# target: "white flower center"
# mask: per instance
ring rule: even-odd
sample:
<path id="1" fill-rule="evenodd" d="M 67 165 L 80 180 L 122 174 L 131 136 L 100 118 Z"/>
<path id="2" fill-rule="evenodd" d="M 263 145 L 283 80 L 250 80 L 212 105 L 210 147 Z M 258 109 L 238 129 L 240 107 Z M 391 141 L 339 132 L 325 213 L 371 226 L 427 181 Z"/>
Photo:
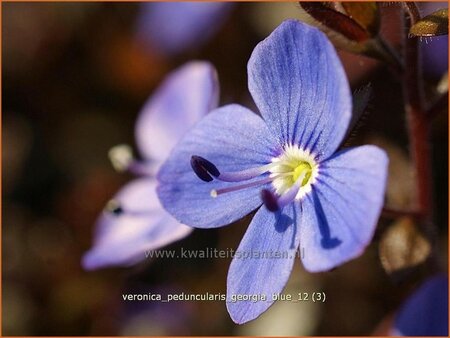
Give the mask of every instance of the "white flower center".
<path id="1" fill-rule="evenodd" d="M 312 155 L 308 151 L 301 149 L 297 146 L 293 145 L 286 145 L 284 148 L 284 152 L 279 156 L 272 159 L 272 166 L 270 170 L 271 175 L 270 176 L 274 178 L 272 184 L 277 195 L 282 195 L 300 180 L 301 186 L 295 198 L 296 200 L 300 200 L 306 194 L 311 191 L 312 184 L 315 182 L 319 172 L 319 166 Z"/>

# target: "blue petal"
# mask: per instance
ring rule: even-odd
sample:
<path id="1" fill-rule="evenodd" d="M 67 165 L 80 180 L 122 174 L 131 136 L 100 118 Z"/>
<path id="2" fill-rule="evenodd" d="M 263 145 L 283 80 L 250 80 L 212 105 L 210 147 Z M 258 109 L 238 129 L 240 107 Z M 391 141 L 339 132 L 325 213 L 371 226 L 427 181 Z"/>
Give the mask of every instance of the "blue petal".
<path id="1" fill-rule="evenodd" d="M 218 102 L 219 88 L 216 71 L 210 63 L 197 61 L 188 63 L 172 72 L 165 80 L 155 93 L 146 103 L 138 117 L 135 129 L 136 140 L 140 151 L 145 158 L 161 163 L 165 160 L 172 149 L 180 138 L 185 134 L 188 129 L 211 110 L 217 107 Z"/>
<path id="2" fill-rule="evenodd" d="M 210 194 L 212 189 L 219 189 L 236 185 L 241 183 L 229 183 L 216 181 L 210 182 L 203 182 L 194 173 L 190 164 L 191 155 L 201 156 L 214 163 L 220 171 L 239 171 L 269 163 L 273 157 L 279 154 L 276 150 L 276 144 L 262 119 L 244 107 L 237 105 L 229 105 L 211 112 L 193 128 L 187 134 L 174 149 L 169 158 L 160 169 L 158 176 L 160 183 L 158 190 L 159 197 L 165 209 L 181 222 L 194 227 L 205 228 L 218 227 L 234 222 L 256 208 L 261 204 L 260 193 L 262 186 L 245 189 L 220 195 L 216 198 L 212 198 Z"/>
<path id="3" fill-rule="evenodd" d="M 448 71 L 448 35 L 443 35 L 430 38 L 419 39 L 422 56 L 421 62 L 425 76 L 438 80 Z M 421 11 L 422 18 L 423 17 L 430 14 L 442 8 L 448 8 L 448 2 L 421 2 L 418 4 Z"/>
<path id="4" fill-rule="evenodd" d="M 362 146 L 339 152 L 331 158 L 320 165 L 317 180 L 313 185 L 312 191 L 305 198 L 302 202 L 303 214 L 300 228 L 301 238 L 301 256 L 305 269 L 312 272 L 328 270 L 354 258 L 360 255 L 371 240 L 383 205 L 387 174 L 388 160 L 384 151 L 374 146 Z"/>
<path id="5" fill-rule="evenodd" d="M 171 217 L 161 206 L 156 195 L 156 180 L 143 178 L 134 180 L 122 188 L 114 197 L 120 204 L 124 211 L 120 216 L 105 212 L 101 215 L 97 223 L 96 234 L 93 248 L 84 255 L 82 263 L 84 268 L 90 270 L 108 266 L 132 265 L 146 258 L 146 251 L 157 249 L 182 238 L 186 236 L 191 232 L 192 228 L 181 224 Z"/>
<path id="6" fill-rule="evenodd" d="M 422 63 L 424 70 L 425 75 L 435 79 L 440 79 L 448 70 L 448 35 L 438 36 L 432 38 L 428 40 L 422 41 L 420 46 L 423 57 L 422 58 Z"/>
<path id="7" fill-rule="evenodd" d="M 444 275 L 438 275 L 429 279 L 415 292 L 410 296 L 400 309 L 396 317 L 394 326 L 396 335 L 413 336 L 448 336 L 448 277 Z"/>
<path id="8" fill-rule="evenodd" d="M 255 215 L 236 252 L 229 269 L 227 281 L 227 307 L 233 321 L 240 324 L 253 320 L 269 308 L 273 303 L 273 296 L 281 293 L 289 278 L 293 265 L 300 238 L 298 232 L 296 206 L 291 204 L 278 213 L 269 212 L 265 207 L 261 207 Z M 236 301 L 236 297 L 240 296 L 265 296 L 267 300 L 246 300 Z"/>
<path id="9" fill-rule="evenodd" d="M 142 4 L 141 3 L 140 14 L 137 19 L 137 38 L 152 47 L 165 54 L 172 55 L 184 52 L 189 49 L 194 49 L 199 47 L 206 42 L 219 30 L 232 6 L 232 3 L 220 2 L 151 2 Z"/>
<path id="10" fill-rule="evenodd" d="M 273 134 L 280 138 L 284 144 L 296 144 L 316 155 L 318 159 L 323 159 L 333 154 L 341 142 L 347 130 L 351 115 L 352 107 L 351 94 L 344 70 L 333 47 L 324 34 L 317 29 L 293 20 L 289 20 L 284 22 L 267 38 L 256 46 L 248 64 L 249 88 L 257 106 Z"/>

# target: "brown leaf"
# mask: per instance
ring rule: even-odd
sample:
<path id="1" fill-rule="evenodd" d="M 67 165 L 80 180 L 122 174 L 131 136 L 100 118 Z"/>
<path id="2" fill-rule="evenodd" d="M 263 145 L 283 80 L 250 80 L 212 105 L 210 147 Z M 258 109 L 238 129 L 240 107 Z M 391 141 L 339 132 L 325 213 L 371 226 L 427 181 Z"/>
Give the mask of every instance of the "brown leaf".
<path id="1" fill-rule="evenodd" d="M 302 21 L 315 26 L 322 30 L 333 43 L 337 47 L 357 54 L 361 54 L 387 63 L 396 69 L 400 70 L 403 66 L 395 50 L 389 45 L 378 35 L 379 25 L 379 20 L 378 5 L 372 2 L 358 4 L 342 2 L 299 2 L 300 8 L 299 12 Z"/>
<path id="2" fill-rule="evenodd" d="M 342 5 L 349 17 L 355 21 L 363 28 L 370 33 L 372 37 L 377 35 L 379 31 L 380 25 L 380 19 L 378 6 L 376 2 L 341 2 Z"/>
<path id="3" fill-rule="evenodd" d="M 355 21 L 346 15 L 333 9 L 328 5 L 324 3 L 308 2 L 299 2 L 302 9 L 321 24 L 325 26 L 333 31 L 343 35 L 348 39 L 355 42 L 362 42 L 371 38 L 368 32 Z"/>
<path id="4" fill-rule="evenodd" d="M 413 267 L 425 261 L 431 252 L 431 247 L 428 241 L 418 230 L 413 220 L 407 216 L 396 221 L 383 233 L 379 247 L 379 253 L 381 262 L 383 267 L 388 273 L 392 273 L 401 270 Z"/>

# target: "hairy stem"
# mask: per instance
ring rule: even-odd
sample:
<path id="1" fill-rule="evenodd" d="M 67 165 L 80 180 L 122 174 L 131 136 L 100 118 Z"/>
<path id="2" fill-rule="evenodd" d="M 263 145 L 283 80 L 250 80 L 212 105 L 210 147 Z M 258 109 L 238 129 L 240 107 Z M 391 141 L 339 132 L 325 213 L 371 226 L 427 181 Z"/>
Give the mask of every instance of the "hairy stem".
<path id="1" fill-rule="evenodd" d="M 409 17 L 409 26 L 407 27 L 409 31 L 410 26 L 414 25 L 416 23 L 420 20 L 420 13 L 418 8 L 415 2 L 404 2 L 402 3 Z"/>

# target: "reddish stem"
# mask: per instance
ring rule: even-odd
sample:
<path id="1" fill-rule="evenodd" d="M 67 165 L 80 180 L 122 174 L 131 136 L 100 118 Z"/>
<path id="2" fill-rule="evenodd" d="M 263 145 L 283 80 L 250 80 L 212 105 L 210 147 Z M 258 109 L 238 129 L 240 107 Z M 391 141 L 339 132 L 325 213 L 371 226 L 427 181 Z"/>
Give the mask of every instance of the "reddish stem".
<path id="1" fill-rule="evenodd" d="M 418 8 L 415 2 L 406 2 L 406 1 L 402 3 L 407 12 L 409 16 L 409 23 L 408 30 L 409 32 L 409 28 L 420 20 L 420 13 Z"/>
<path id="2" fill-rule="evenodd" d="M 407 119 L 412 159 L 415 167 L 416 179 L 417 206 L 420 215 L 425 223 L 431 222 L 432 212 L 431 170 L 431 158 L 429 140 L 430 120 L 426 113 L 423 95 L 423 87 L 420 60 L 420 51 L 417 37 L 409 37 L 406 34 L 404 45 L 404 58 L 405 68 L 403 78 L 403 89 Z M 404 3 L 409 15 L 409 20 L 407 20 L 406 29 L 409 31 L 410 26 L 418 19 L 418 10 L 414 3 Z"/>

